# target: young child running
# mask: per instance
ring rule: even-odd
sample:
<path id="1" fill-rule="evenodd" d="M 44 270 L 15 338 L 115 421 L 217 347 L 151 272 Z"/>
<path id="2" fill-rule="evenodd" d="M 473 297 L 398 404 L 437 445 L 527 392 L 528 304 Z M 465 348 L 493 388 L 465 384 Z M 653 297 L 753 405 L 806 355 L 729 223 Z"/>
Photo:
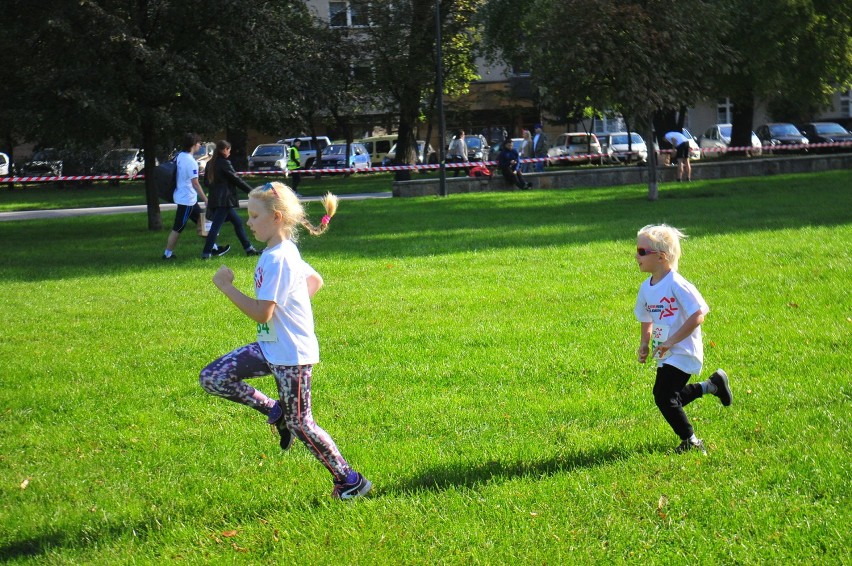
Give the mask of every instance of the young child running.
<path id="1" fill-rule="evenodd" d="M 234 273 L 223 264 L 214 275 L 213 282 L 242 312 L 257 323 L 257 341 L 237 349 L 212 362 L 200 372 L 200 384 L 207 392 L 248 406 L 268 417 L 267 422 L 276 426 L 281 438 L 280 447 L 285 450 L 289 449 L 294 434 L 332 474 L 334 483 L 333 498 L 349 499 L 365 495 L 372 489 L 372 483 L 350 467 L 327 432 L 314 422 L 311 406 L 311 381 L 313 365 L 319 362 L 319 347 L 315 332 L 310 296 L 322 285 L 322 279 L 302 259 L 295 244 L 298 226 L 302 225 L 313 235 L 320 235 L 325 231 L 337 207 L 337 199 L 330 192 L 322 202 L 327 212 L 318 228 L 310 224 L 297 197 L 285 184 L 275 182 L 252 189 L 248 199 L 248 225 L 258 240 L 268 244 L 259 259 L 254 275 L 255 300 L 234 287 Z M 249 385 L 243 379 L 274 374 L 280 400 L 275 401 Z"/>
<path id="2" fill-rule="evenodd" d="M 693 449 L 706 453 L 703 442 L 696 437 L 683 407 L 706 393 L 716 395 L 724 406 L 729 406 L 733 400 L 726 373 L 721 369 L 716 370 L 708 379 L 700 383 L 688 384 L 691 375 L 699 374 L 703 364 L 703 347 L 700 327 L 710 309 L 695 286 L 678 273 L 678 263 L 681 253 L 680 240 L 687 237 L 676 228 L 663 224 L 645 226 L 638 232 L 636 257 L 640 270 L 651 275 L 640 287 L 634 311 L 636 317 L 641 324 L 640 346 L 638 350 L 638 361 L 644 364 L 650 355 L 657 360 L 656 379 L 653 392 L 656 405 L 682 442 L 675 451 L 679 453 Z"/>

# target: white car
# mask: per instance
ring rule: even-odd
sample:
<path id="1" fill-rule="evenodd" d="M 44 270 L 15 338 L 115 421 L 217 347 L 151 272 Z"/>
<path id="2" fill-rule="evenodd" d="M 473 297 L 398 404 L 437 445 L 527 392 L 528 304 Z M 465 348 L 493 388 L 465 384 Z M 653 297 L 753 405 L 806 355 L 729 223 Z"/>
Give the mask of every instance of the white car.
<path id="1" fill-rule="evenodd" d="M 8 155 L 4 153 L 0 153 L 0 176 L 8 176 L 10 167 L 10 160 Z"/>
<path id="2" fill-rule="evenodd" d="M 568 132 L 559 135 L 553 145 L 548 151 L 548 164 L 555 165 L 563 165 L 583 163 L 601 163 L 603 158 L 602 146 L 598 138 L 594 133 L 576 132 Z"/>
<path id="3" fill-rule="evenodd" d="M 731 139 L 732 124 L 728 123 L 711 125 L 699 139 L 699 143 L 702 153 L 705 158 L 711 158 L 720 156 L 727 152 Z M 753 131 L 751 137 L 751 143 L 752 149 L 748 151 L 749 155 L 762 155 L 762 145 L 759 139 Z"/>
<path id="4" fill-rule="evenodd" d="M 607 162 L 612 163 L 622 163 L 627 164 L 631 162 L 643 163 L 647 161 L 648 153 L 647 145 L 642 137 L 637 132 L 615 132 L 613 133 L 605 133 L 600 136 L 602 151 Z"/>
<path id="5" fill-rule="evenodd" d="M 696 139 L 687 128 L 682 128 L 681 133 L 688 138 L 690 150 L 690 160 L 693 161 L 700 160 L 702 156 L 702 151 Z M 655 140 L 654 147 L 658 157 L 658 163 L 660 163 L 663 156 L 661 155 L 657 142 Z M 670 157 L 669 163 L 675 164 L 675 153 L 671 149 L 668 154 Z M 665 151 L 663 155 L 666 155 Z"/>

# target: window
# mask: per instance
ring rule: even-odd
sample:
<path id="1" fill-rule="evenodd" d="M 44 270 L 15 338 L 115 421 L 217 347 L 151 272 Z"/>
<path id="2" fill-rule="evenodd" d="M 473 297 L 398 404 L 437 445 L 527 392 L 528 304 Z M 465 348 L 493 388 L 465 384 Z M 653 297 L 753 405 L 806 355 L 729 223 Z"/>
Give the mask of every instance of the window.
<path id="1" fill-rule="evenodd" d="M 840 111 L 842 116 L 847 117 L 852 117 L 852 89 L 843 92 L 840 96 Z"/>
<path id="2" fill-rule="evenodd" d="M 362 1 L 339 1 L 337 2 L 329 2 L 329 22 L 331 27 L 363 27 L 369 25 L 368 12 L 368 4 Z"/>
<path id="3" fill-rule="evenodd" d="M 730 101 L 730 98 L 726 98 L 722 99 L 719 99 L 717 103 L 717 123 L 732 123 L 732 113 L 733 105 Z"/>

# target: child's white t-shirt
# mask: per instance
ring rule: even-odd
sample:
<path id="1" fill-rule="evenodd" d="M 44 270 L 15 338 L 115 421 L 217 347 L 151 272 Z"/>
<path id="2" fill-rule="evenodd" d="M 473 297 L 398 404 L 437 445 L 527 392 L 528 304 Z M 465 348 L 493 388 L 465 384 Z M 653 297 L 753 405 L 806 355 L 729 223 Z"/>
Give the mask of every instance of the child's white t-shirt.
<path id="1" fill-rule="evenodd" d="M 634 309 L 635 316 L 640 322 L 653 323 L 653 334 L 661 338 L 659 342 L 676 333 L 688 318 L 700 310 L 705 316 L 710 309 L 696 288 L 676 271 L 672 271 L 660 281 L 652 286 L 650 277 L 641 284 Z M 664 358 L 658 361 L 659 368 L 664 362 L 692 375 L 700 374 L 703 363 L 703 350 L 701 326 L 699 324 L 687 338 L 675 344 Z M 651 348 L 653 354 L 653 342 Z"/>
<path id="2" fill-rule="evenodd" d="M 264 250 L 258 262 L 255 273 L 256 296 L 258 300 L 272 301 L 276 303 L 270 323 L 271 327 L 262 329 L 263 325 L 258 325 L 258 342 L 265 357 L 269 363 L 277 365 L 306 365 L 319 363 L 319 346 L 314 330 L 314 321 L 306 277 L 314 271 L 301 257 L 293 241 L 285 240 L 281 244 Z"/>
<path id="3" fill-rule="evenodd" d="M 198 178 L 198 164 L 194 157 L 188 152 L 184 152 L 179 153 L 176 159 L 177 166 L 176 189 L 174 193 L 174 202 L 181 205 L 192 206 L 196 204 L 198 199 L 198 194 L 192 183 L 192 179 Z"/>

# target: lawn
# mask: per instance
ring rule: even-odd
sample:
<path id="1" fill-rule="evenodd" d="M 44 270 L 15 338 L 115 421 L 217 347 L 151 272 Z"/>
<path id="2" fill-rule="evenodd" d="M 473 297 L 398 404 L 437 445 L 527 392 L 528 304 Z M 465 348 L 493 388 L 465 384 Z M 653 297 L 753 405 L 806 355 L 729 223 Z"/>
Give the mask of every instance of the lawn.
<path id="1" fill-rule="evenodd" d="M 300 238 L 302 254 L 326 279 L 313 304 L 323 360 L 314 370 L 314 417 L 336 440 L 347 460 L 376 485 L 370 497 L 347 503 L 330 499 L 331 478 L 301 445 L 284 454 L 259 414 L 201 391 L 196 378 L 206 362 L 252 339 L 253 327 L 209 281 L 217 264 L 196 259 L 202 240 L 185 234 L 171 264 L 159 260 L 167 232 L 148 232 L 144 213 L 0 223 L 4 251 L 0 274 L 4 330 L 0 343 L 0 559 L 17 564 L 279 563 L 284 564 L 775 564 L 850 564 L 852 367 L 852 170 L 810 174 L 662 185 L 660 201 L 647 202 L 645 186 L 472 194 L 438 198 L 344 201 L 326 236 Z M 636 363 L 639 329 L 631 311 L 641 280 L 633 255 L 637 229 L 661 221 L 687 231 L 680 271 L 699 288 L 712 309 L 704 326 L 705 376 L 720 366 L 730 374 L 735 402 L 727 409 L 709 395 L 686 408 L 710 455 L 671 454 L 678 441 L 652 403 L 653 369 Z M 234 252 L 222 259 L 237 272 L 236 284 L 248 292 L 255 260 Z M 261 377 L 254 385 L 272 394 L 273 380 Z M 322 215 L 318 203 L 309 204 L 314 219 Z M 220 241 L 236 242 L 227 226 Z"/>

